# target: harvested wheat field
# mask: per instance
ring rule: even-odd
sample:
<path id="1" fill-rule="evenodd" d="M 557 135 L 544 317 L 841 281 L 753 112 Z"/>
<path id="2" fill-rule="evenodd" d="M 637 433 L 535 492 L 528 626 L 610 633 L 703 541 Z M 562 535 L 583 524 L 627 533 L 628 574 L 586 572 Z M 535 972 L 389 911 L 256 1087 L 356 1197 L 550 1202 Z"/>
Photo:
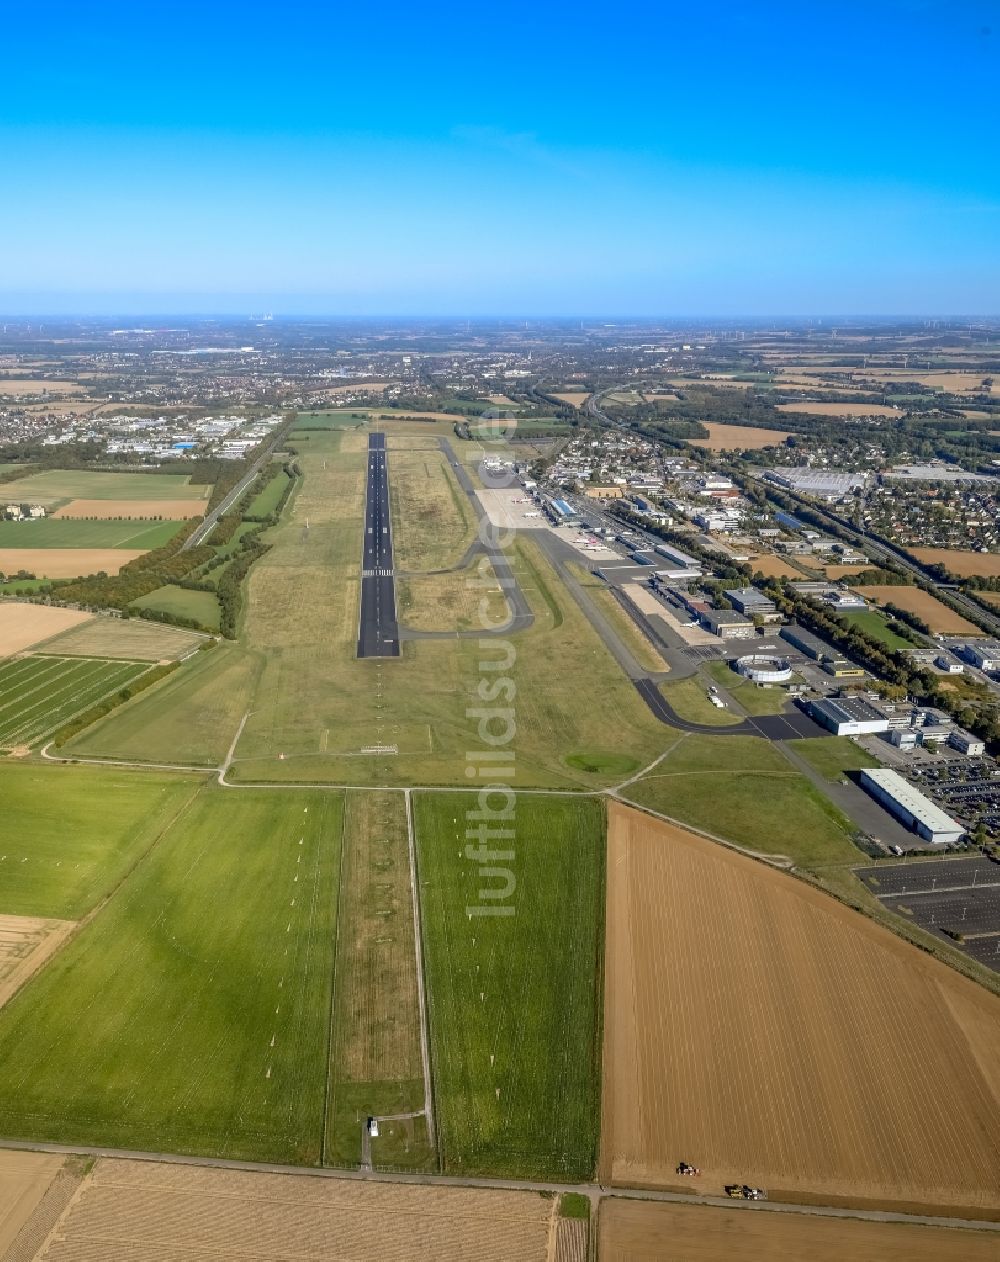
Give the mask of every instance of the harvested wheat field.
<path id="1" fill-rule="evenodd" d="M 923 564 L 941 564 L 950 572 L 961 577 L 1000 577 L 1000 553 L 983 553 L 954 549 L 928 548 L 909 548 L 910 553 Z"/>
<path id="2" fill-rule="evenodd" d="M 926 622 L 934 634 L 966 634 L 977 636 L 984 634 L 977 627 L 926 591 L 914 586 L 873 585 L 854 588 L 857 592 L 879 604 L 891 603 L 920 617 Z"/>
<path id="3" fill-rule="evenodd" d="M 585 402 L 591 397 L 591 392 L 587 391 L 557 392 L 551 396 L 568 405 L 577 408 L 582 407 Z"/>
<path id="4" fill-rule="evenodd" d="M 14 1257 L 8 1251 L 24 1225 L 31 1217 L 66 1160 L 62 1155 L 9 1151 L 0 1151 L 0 1258 Z"/>
<path id="5" fill-rule="evenodd" d="M 534 1193 L 383 1184 L 309 1176 L 283 1175 L 102 1158 L 94 1168 L 36 1256 L 40 1262 L 76 1262 L 112 1258 L 136 1262 L 186 1262 L 195 1257 L 213 1258 L 214 1262 L 243 1262 L 250 1258 L 326 1262 L 464 1262 L 471 1258 L 500 1262 L 547 1262 L 549 1237 L 555 1237 L 557 1201 Z"/>
<path id="6" fill-rule="evenodd" d="M 993 1231 L 878 1222 L 744 1209 L 648 1202 L 609 1198 L 600 1204 L 599 1253 L 602 1262 L 772 1262 L 776 1259 L 808 1259 L 812 1262 L 843 1262 L 847 1259 L 887 1262 L 994 1262 L 1000 1250 L 1000 1237 Z"/>
<path id="7" fill-rule="evenodd" d="M 842 417 L 862 416 L 897 417 L 903 416 L 903 410 L 894 407 L 863 402 L 836 402 L 800 401 L 776 405 L 776 410 L 791 413 L 802 413 L 825 416 Z"/>
<path id="8" fill-rule="evenodd" d="M 700 422 L 709 432 L 709 438 L 689 440 L 692 445 L 715 451 L 732 450 L 756 450 L 779 445 L 792 435 L 788 432 L 747 426 L 733 425 L 710 422 Z"/>
<path id="9" fill-rule="evenodd" d="M 994 606 L 1000 607 L 1000 592 L 996 591 L 980 591 L 976 593 L 979 599 L 983 600 L 987 603 Z"/>
<path id="10" fill-rule="evenodd" d="M 0 1008 L 44 964 L 66 939 L 75 927 L 76 922 L 23 916 L 0 915 Z"/>
<path id="11" fill-rule="evenodd" d="M 122 518 L 144 520 L 183 520 L 204 515 L 205 502 L 188 498 L 171 500 L 136 500 L 132 499 L 112 500 L 75 499 L 55 511 L 52 516 L 58 518 L 85 518 L 103 520 Z"/>
<path id="12" fill-rule="evenodd" d="M 0 573 L 16 573 L 22 569 L 40 578 L 54 579 L 87 576 L 101 571 L 116 575 L 126 563 L 143 555 L 145 551 L 119 548 L 18 548 L 14 549 L 0 549 Z"/>
<path id="13" fill-rule="evenodd" d="M 50 395 L 77 393 L 83 393 L 83 388 L 78 383 L 64 380 L 52 380 L 0 377 L 0 395 L 40 395 L 46 392 Z"/>
<path id="14" fill-rule="evenodd" d="M 80 611 L 11 601 L 0 602 L 0 657 L 14 654 L 51 638 L 59 633 L 92 620 L 93 615 Z"/>
<path id="15" fill-rule="evenodd" d="M 175 660 L 191 652 L 206 640 L 206 636 L 193 631 L 151 622 L 138 618 L 129 619 L 101 616 L 56 636 L 45 648 L 45 652 L 68 656 L 105 657 L 122 660 L 159 661 Z"/>
<path id="16" fill-rule="evenodd" d="M 857 574 L 862 573 L 873 568 L 873 563 L 867 562 L 856 564 L 831 564 L 823 567 L 826 578 L 830 580 L 840 580 L 846 577 L 851 577 Z"/>
<path id="17" fill-rule="evenodd" d="M 765 577 L 799 579 L 806 577 L 804 571 L 789 561 L 774 554 L 763 554 L 753 557 L 749 563 L 751 568 L 755 572 L 761 572 Z"/>
<path id="18" fill-rule="evenodd" d="M 674 1175 L 682 1158 L 703 1169 L 697 1188 L 718 1194 L 729 1181 L 763 1186 L 775 1200 L 902 1208 L 931 1207 L 963 1216 L 1000 1217 L 1000 999 L 824 893 L 757 861 L 630 808 L 609 802 L 602 1182 L 691 1190 L 691 1181 Z"/>

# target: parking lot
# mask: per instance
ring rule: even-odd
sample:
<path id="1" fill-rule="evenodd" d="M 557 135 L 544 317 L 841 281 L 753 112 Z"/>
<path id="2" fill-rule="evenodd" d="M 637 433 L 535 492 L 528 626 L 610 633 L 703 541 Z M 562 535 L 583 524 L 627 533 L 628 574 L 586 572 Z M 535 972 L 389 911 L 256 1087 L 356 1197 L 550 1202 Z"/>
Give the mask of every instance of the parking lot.
<path id="1" fill-rule="evenodd" d="M 907 770 L 907 778 L 944 810 L 971 832 L 981 825 L 990 839 L 1000 837 L 1000 769 L 995 761 L 988 757 L 961 757 L 924 762 Z"/>
<path id="2" fill-rule="evenodd" d="M 957 946 L 985 966 L 1000 973 L 1000 863 L 977 854 L 967 858 L 932 860 L 859 869 L 857 875 L 885 907 L 912 920 L 930 933 Z"/>

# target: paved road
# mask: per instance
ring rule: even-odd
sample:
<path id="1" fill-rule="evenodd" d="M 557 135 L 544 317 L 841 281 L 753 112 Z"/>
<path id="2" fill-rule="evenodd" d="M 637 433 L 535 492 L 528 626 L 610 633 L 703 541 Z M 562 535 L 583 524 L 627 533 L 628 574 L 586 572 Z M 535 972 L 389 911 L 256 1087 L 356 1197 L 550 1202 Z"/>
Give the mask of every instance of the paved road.
<path id="1" fill-rule="evenodd" d="M 766 1201 L 760 1202 L 736 1201 L 723 1196 L 693 1189 L 689 1194 L 623 1186 L 607 1187 L 594 1183 L 581 1184 L 423 1174 L 406 1174 L 252 1162 L 82 1145 L 73 1145 L 0 1139 L 0 1149 L 156 1162 L 163 1164 L 291 1175 L 308 1178 L 323 1178 L 408 1185 L 464 1187 L 549 1193 L 576 1193 L 586 1195 L 593 1202 L 616 1196 L 660 1202 L 726 1206 L 746 1212 L 770 1212 L 971 1229 L 986 1232 L 1000 1232 L 1000 1222 L 928 1215 Z"/>
<path id="2" fill-rule="evenodd" d="M 384 433 L 370 433 L 369 438 L 365 526 L 363 544 L 360 613 L 357 654 L 359 658 L 382 657 L 398 657 L 400 653 L 399 632 L 397 620 L 387 459 Z"/>
<path id="3" fill-rule="evenodd" d="M 252 481 L 271 460 L 277 437 L 267 443 L 265 449 L 258 457 L 245 475 L 212 512 L 208 514 L 197 528 L 182 545 L 181 551 L 185 551 L 201 543 L 208 535 L 219 520 L 239 498 Z"/>

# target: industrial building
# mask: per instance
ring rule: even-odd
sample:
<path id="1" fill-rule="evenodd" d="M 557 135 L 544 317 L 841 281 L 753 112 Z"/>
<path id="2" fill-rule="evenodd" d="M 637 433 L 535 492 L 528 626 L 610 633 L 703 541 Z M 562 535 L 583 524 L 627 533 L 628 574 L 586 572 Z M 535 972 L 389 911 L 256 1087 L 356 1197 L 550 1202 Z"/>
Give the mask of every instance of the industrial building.
<path id="1" fill-rule="evenodd" d="M 837 472 L 804 466 L 796 468 L 778 468 L 767 471 L 765 477 L 778 486 L 827 499 L 838 499 L 867 484 L 867 473 Z"/>
<path id="2" fill-rule="evenodd" d="M 756 615 L 773 615 L 776 611 L 775 603 L 754 587 L 746 587 L 735 589 L 726 589 L 724 594 L 737 611 L 749 617 Z"/>
<path id="3" fill-rule="evenodd" d="M 957 842 L 965 834 L 962 825 L 948 815 L 898 773 L 888 769 L 879 768 L 861 770 L 861 783 L 868 793 L 883 805 L 892 814 L 923 839 L 934 846 Z"/>
<path id="4" fill-rule="evenodd" d="M 984 672 L 991 672 L 1000 671 L 1000 642 L 992 640 L 977 643 L 971 642 L 965 645 L 958 651 L 963 658 Z"/>
<path id="5" fill-rule="evenodd" d="M 818 722 L 836 735 L 857 735 L 886 732 L 890 728 L 889 717 L 879 709 L 863 698 L 822 698 L 809 703 L 810 714 Z"/>
<path id="6" fill-rule="evenodd" d="M 829 644 L 811 632 L 797 624 L 791 624 L 781 628 L 780 636 L 808 657 L 816 661 L 832 660 L 838 657 L 837 651 Z"/>
<path id="7" fill-rule="evenodd" d="M 838 656 L 837 657 L 827 658 L 820 664 L 824 672 L 838 679 L 851 678 L 858 679 L 864 677 L 866 673 L 864 668 L 849 659 Z"/>
<path id="8" fill-rule="evenodd" d="M 739 638 L 743 639 L 752 638 L 756 632 L 753 623 L 737 611 L 711 609 L 702 616 L 702 623 L 711 633 L 722 638 Z"/>

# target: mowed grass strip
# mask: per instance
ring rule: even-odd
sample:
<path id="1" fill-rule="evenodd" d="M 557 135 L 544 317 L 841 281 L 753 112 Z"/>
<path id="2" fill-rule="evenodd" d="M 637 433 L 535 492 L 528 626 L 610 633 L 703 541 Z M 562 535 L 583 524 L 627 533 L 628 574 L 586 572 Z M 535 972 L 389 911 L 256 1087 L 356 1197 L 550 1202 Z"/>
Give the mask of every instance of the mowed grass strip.
<path id="1" fill-rule="evenodd" d="M 67 518 L 49 518 L 31 522 L 0 522 L 0 549 L 37 548 L 103 548 L 152 549 L 164 546 L 177 532 L 183 523 L 179 521 L 156 522 L 133 520 L 83 520 Z"/>
<path id="2" fill-rule="evenodd" d="M 347 795 L 345 819 L 334 996 L 335 1012 L 325 1162 L 334 1165 L 357 1165 L 361 1158 L 361 1132 L 367 1116 L 416 1112 L 425 1106 L 408 837 L 404 796 L 398 792 L 350 790 Z M 425 1120 L 421 1118 L 384 1123 L 370 1145 L 373 1165 L 433 1169 L 434 1155 L 428 1143 Z"/>
<path id="3" fill-rule="evenodd" d="M 479 807 L 476 795 L 417 793 L 414 799 L 439 1151 L 444 1173 L 585 1179 L 593 1172 L 596 1158 L 599 1075 L 598 1025 L 602 969 L 604 804 L 593 799 L 519 798 L 512 823 L 513 840 L 488 843 L 486 850 L 514 853 L 513 859 L 482 860 L 466 856 L 467 836 L 466 810 Z M 480 889 L 504 887 L 503 869 L 509 869 L 516 883 L 503 904 L 480 896 Z M 476 914 L 500 906 L 512 907 L 513 915 Z M 481 875 L 480 868 L 493 868 L 497 875 Z"/>
<path id="4" fill-rule="evenodd" d="M 143 663 L 106 660 L 39 656 L 0 664 L 0 747 L 8 749 L 31 744 L 56 729 L 59 725 L 116 690 L 127 687 L 150 668 Z"/>
<path id="5" fill-rule="evenodd" d="M 320 1160 L 342 818 L 341 794 L 232 792 L 205 786 L 104 908 L 51 964 L 0 1013 L 0 1133 L 7 1136 L 310 1164 Z"/>
<path id="6" fill-rule="evenodd" d="M 0 913 L 78 920 L 107 895 L 201 785 L 197 778 L 151 772 L 140 776 L 124 769 L 77 766 L 38 765 L 6 761 L 0 764 L 0 799 L 2 803 L 3 835 L 0 845 Z"/>

